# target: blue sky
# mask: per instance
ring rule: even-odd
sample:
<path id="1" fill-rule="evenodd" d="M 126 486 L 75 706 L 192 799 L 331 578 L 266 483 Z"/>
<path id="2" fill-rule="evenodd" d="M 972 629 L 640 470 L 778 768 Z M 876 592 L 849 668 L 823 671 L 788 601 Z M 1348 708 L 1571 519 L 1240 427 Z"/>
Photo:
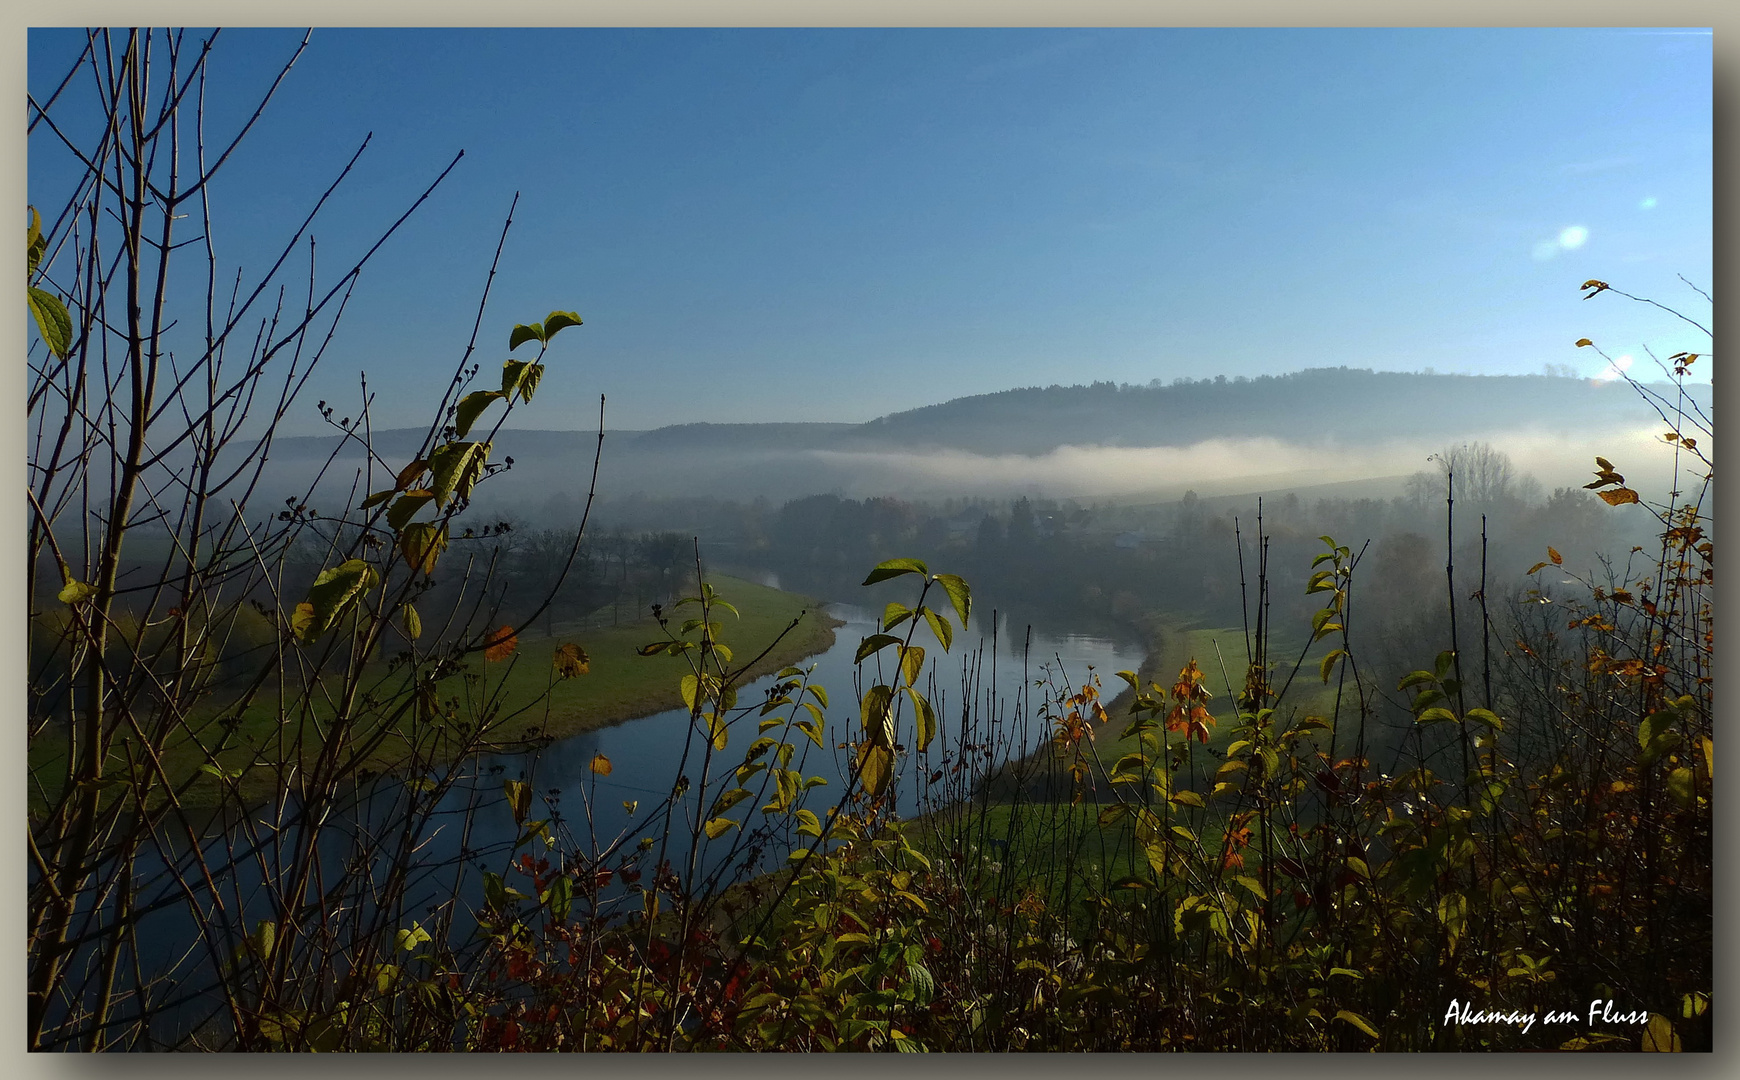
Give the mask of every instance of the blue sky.
<path id="1" fill-rule="evenodd" d="M 696 421 L 863 420 L 891 411 L 1014 386 L 1271 374 L 1325 365 L 1485 373 L 1537 372 L 1550 362 L 1595 375 L 1603 364 L 1571 342 L 1588 335 L 1617 356 L 1709 347 L 1667 315 L 1608 296 L 1583 304 L 1576 288 L 1587 277 L 1682 306 L 1707 324 L 1708 308 L 1675 277 L 1711 286 L 1711 37 L 1700 33 L 1600 30 L 930 30 L 922 31 L 320 30 L 219 187 L 219 261 L 258 268 L 370 130 L 374 142 L 316 231 L 326 268 L 365 246 L 462 147 L 466 159 L 373 263 L 291 431 L 318 431 L 314 400 L 354 401 L 359 369 L 379 388 L 377 427 L 423 421 L 463 349 L 503 216 L 516 189 L 521 199 L 485 323 L 486 363 L 504 359 L 507 327 L 557 308 L 578 310 L 588 324 L 559 338 L 543 390 L 514 426 L 584 428 L 607 393 L 612 428 Z M 300 31 L 228 30 L 218 39 L 210 127 L 221 131 L 300 39 Z M 79 32 L 31 30 L 29 82 L 38 95 L 52 88 L 83 40 Z M 64 163 L 40 127 L 31 144 L 30 200 L 55 203 Z"/>

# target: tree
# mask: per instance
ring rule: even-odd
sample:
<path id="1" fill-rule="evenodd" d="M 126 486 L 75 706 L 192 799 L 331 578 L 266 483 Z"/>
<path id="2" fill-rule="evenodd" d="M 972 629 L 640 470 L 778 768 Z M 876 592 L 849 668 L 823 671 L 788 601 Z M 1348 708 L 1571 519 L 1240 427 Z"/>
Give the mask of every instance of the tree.
<path id="1" fill-rule="evenodd" d="M 1478 510 L 1534 501 L 1539 495 L 1539 484 L 1531 477 L 1518 473 L 1509 455 L 1482 441 L 1448 447 L 1431 457 L 1437 470 L 1416 472 L 1408 481 L 1409 496 L 1428 506 L 1442 500 L 1447 476 L 1454 475 L 1456 500 Z"/>
<path id="2" fill-rule="evenodd" d="M 254 496 L 277 430 L 331 341 L 363 266 L 459 162 L 458 154 L 359 259 L 323 281 L 309 230 L 368 142 L 288 233 L 277 261 L 258 277 L 223 275 L 211 187 L 308 44 L 305 36 L 237 130 L 209 143 L 207 65 L 217 34 L 93 31 L 62 85 L 95 84 L 95 109 L 80 111 L 59 94 L 30 102 L 32 154 L 70 154 L 78 175 L 65 191 L 31 193 L 47 211 L 40 229 L 33 209 L 28 247 L 29 301 L 41 339 L 31 348 L 29 374 L 29 720 L 28 1037 L 32 1049 L 206 1046 L 243 1048 L 383 1045 L 448 1026 L 435 1005 L 390 1016 L 375 1009 L 414 897 L 439 950 L 456 909 L 457 876 L 443 895 L 415 854 L 435 808 L 474 751 L 496 744 L 505 702 L 479 666 L 508 647 L 488 606 L 477 602 L 502 551 L 494 525 L 458 530 L 474 487 L 498 471 L 484 426 L 533 398 L 550 339 L 580 319 L 566 312 L 512 331 L 509 351 L 536 346 L 502 365 L 500 390 L 472 359 L 484 312 L 438 400 L 422 448 L 407 461 L 387 461 L 370 446 L 367 391 L 354 418 L 320 408 L 341 443 L 363 447 L 359 502 L 337 515 L 320 515 L 305 498 L 262 509 Z M 425 622 L 441 565 L 450 606 Z M 396 766 L 418 780 L 374 788 L 372 777 Z M 450 544 L 468 550 L 470 571 L 442 559 Z"/>

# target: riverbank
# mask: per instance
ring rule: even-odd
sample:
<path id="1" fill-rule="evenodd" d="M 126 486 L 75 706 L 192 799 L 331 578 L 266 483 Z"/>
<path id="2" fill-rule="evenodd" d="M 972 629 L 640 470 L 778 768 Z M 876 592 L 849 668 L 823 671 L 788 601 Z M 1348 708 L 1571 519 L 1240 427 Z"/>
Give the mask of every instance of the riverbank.
<path id="1" fill-rule="evenodd" d="M 630 624 L 598 629 L 565 629 L 559 622 L 554 634 L 522 635 L 514 659 L 496 676 L 510 706 L 537 701 L 536 708 L 524 708 L 507 728 L 507 734 L 558 740 L 680 707 L 680 679 L 690 671 L 686 659 L 662 655 L 650 657 L 639 655 L 640 647 L 664 639 L 664 632 L 651 617 Z M 720 638 L 732 650 L 733 664 L 751 663 L 739 686 L 831 649 L 842 621 L 831 617 L 816 599 L 725 576 L 715 576 L 711 581 L 719 597 L 738 609 L 738 617 L 716 611 Z M 578 644 L 589 657 L 589 672 L 574 678 L 554 679 L 553 654 L 562 644 Z M 692 606 L 668 614 L 674 628 L 697 613 Z"/>
<path id="2" fill-rule="evenodd" d="M 641 718 L 681 706 L 680 681 L 689 669 L 683 657 L 639 655 L 640 647 L 665 638 L 665 631 L 650 617 L 605 628 L 556 619 L 553 633 L 527 630 L 508 659 L 472 662 L 464 697 L 471 703 L 458 711 L 420 718 L 408 715 L 397 731 L 352 730 L 350 744 L 373 743 L 371 750 L 351 767 L 360 778 L 402 770 L 419 746 L 424 756 L 435 746 L 459 744 L 481 708 L 494 713 L 490 742 L 499 750 L 559 739 Z M 177 800 L 184 811 L 203 812 L 234 801 L 223 797 L 222 784 L 236 782 L 243 804 L 256 806 L 277 796 L 285 771 L 294 771 L 297 757 L 278 748 L 307 747 L 299 758 L 305 763 L 320 751 L 320 736 L 307 721 L 281 726 L 277 703 L 262 701 L 243 711 L 228 748 L 212 759 L 195 737 L 172 740 L 160 760 L 172 785 L 189 784 Z M 816 599 L 718 575 L 710 581 L 720 598 L 735 606 L 739 616 L 716 610 L 720 639 L 731 648 L 734 664 L 749 664 L 739 686 L 832 648 L 840 621 L 830 616 Z M 64 776 L 65 740 L 39 736 L 29 748 L 33 775 Z M 556 678 L 554 652 L 570 642 L 585 650 L 589 671 L 573 678 Z M 123 737 L 112 747 L 110 775 L 125 775 L 129 740 Z M 57 795 L 54 789 L 32 789 L 31 812 L 41 812 Z M 696 612 L 691 605 L 667 613 L 675 629 Z M 394 693 L 388 666 L 384 664 L 374 692 Z M 210 730 L 216 719 L 190 725 Z M 323 725 L 329 714 L 321 707 L 319 719 Z"/>

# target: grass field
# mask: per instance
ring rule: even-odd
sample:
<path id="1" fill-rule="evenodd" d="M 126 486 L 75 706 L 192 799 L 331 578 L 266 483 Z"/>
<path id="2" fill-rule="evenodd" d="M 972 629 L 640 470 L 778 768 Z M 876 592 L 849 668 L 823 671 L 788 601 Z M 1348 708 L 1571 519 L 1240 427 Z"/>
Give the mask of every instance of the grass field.
<path id="1" fill-rule="evenodd" d="M 649 617 L 636 622 L 604 628 L 587 627 L 587 620 L 556 621 L 554 634 L 527 629 L 511 657 L 495 662 L 473 659 L 467 697 L 495 712 L 494 742 L 509 744 L 532 738 L 561 738 L 680 706 L 679 681 L 689 670 L 684 658 L 639 655 L 638 648 L 665 637 L 657 623 Z M 180 802 L 192 809 L 216 806 L 224 782 L 203 767 L 210 765 L 233 776 L 246 803 L 265 802 L 279 785 L 283 762 L 311 761 L 323 742 L 321 729 L 337 712 L 314 686 L 315 716 L 281 724 L 276 700 L 258 700 L 241 714 L 236 732 L 214 756 L 207 748 L 219 745 L 225 709 L 216 705 L 187 725 L 194 730 L 169 740 L 162 756 L 163 769 L 175 784 L 194 780 Z M 836 621 L 809 598 L 722 575 L 711 581 L 719 596 L 737 608 L 740 618 L 719 611 L 720 639 L 731 647 L 734 665 L 742 666 L 773 646 L 744 676 L 744 681 L 768 674 L 833 646 Z M 392 772 L 413 752 L 408 718 L 391 730 L 356 765 L 370 773 Z M 46 732 L 29 747 L 32 776 L 64 779 L 65 737 Z M 589 656 L 589 672 L 572 679 L 556 679 L 552 659 L 556 648 L 572 641 Z M 476 723 L 478 708 L 462 708 L 451 721 L 423 721 L 414 733 L 421 746 L 442 744 L 445 724 Z M 405 681 L 382 664 L 364 680 L 377 700 L 390 707 Z M 132 739 L 120 739 L 112 749 L 106 774 L 126 776 L 134 765 Z M 31 806 L 40 807 L 57 794 L 56 786 L 30 791 Z M 379 726 L 353 731 L 352 742 L 361 743 L 382 732 Z M 671 615 L 676 627 L 695 610 L 683 607 Z"/>

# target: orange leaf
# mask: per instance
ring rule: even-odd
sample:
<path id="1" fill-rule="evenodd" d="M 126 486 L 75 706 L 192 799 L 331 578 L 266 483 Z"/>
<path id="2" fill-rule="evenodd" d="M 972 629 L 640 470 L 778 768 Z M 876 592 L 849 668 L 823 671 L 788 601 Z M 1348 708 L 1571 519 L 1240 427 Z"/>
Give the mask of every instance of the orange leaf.
<path id="1" fill-rule="evenodd" d="M 608 758 L 601 753 L 596 753 L 590 764 L 590 771 L 597 775 L 609 775 L 612 771 L 612 764 Z"/>
<path id="2" fill-rule="evenodd" d="M 485 660 L 493 662 L 503 660 L 513 654 L 517 647 L 517 638 L 511 626 L 501 626 L 486 643 L 484 651 Z"/>
<path id="3" fill-rule="evenodd" d="M 1562 565 L 1562 558 L 1559 552 L 1549 545 L 1547 549 L 1549 558 L 1554 565 Z"/>
<path id="4" fill-rule="evenodd" d="M 428 462 L 423 459 L 418 459 L 409 463 L 395 478 L 395 491 L 408 489 L 415 481 L 428 468 Z"/>
<path id="5" fill-rule="evenodd" d="M 1630 503 L 1639 503 L 1639 496 L 1635 491 L 1629 488 L 1622 487 L 1613 490 L 1598 492 L 1599 496 L 1610 505 L 1615 506 Z"/>

